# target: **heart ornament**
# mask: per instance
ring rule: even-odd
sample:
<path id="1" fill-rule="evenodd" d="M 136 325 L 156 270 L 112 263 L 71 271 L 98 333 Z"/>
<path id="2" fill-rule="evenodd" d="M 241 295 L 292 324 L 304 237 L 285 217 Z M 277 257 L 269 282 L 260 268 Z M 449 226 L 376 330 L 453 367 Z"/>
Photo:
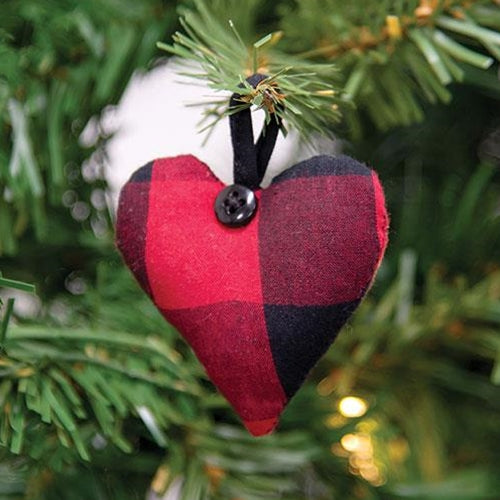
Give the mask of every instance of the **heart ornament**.
<path id="1" fill-rule="evenodd" d="M 254 147 L 250 116 L 241 112 L 231 116 L 236 185 L 229 188 L 213 175 L 207 165 L 191 155 L 157 159 L 137 170 L 121 190 L 116 227 L 117 245 L 126 263 L 142 287 L 168 322 L 175 326 L 192 348 L 213 382 L 234 408 L 250 433 L 256 436 L 267 434 L 274 429 L 285 406 L 303 383 L 308 373 L 330 346 L 371 285 L 387 245 L 388 220 L 382 188 L 376 174 L 364 165 L 346 156 L 317 156 L 299 163 L 277 176 L 267 188 L 261 189 L 259 185 L 271 154 L 277 132 L 269 128 Z"/>

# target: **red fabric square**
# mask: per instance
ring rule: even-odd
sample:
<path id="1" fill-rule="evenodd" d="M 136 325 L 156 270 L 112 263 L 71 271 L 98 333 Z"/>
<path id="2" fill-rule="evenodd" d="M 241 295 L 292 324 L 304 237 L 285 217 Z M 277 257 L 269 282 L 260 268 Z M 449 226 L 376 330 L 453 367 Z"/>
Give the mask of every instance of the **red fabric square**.
<path id="1" fill-rule="evenodd" d="M 264 302 L 268 304 L 287 305 L 325 305 L 355 301 L 363 295 L 378 263 L 379 252 L 373 250 L 378 247 L 375 216 L 375 201 L 371 176 L 341 175 L 295 178 L 272 185 L 262 192 L 260 216 L 265 223 L 259 226 L 259 242 Z"/>
<path id="2" fill-rule="evenodd" d="M 251 432 L 257 421 L 267 420 L 265 425 L 269 426 L 271 420 L 278 418 L 287 400 L 277 374 L 272 356 L 262 305 L 231 301 L 196 308 L 162 311 L 167 320 L 181 331 L 206 369 L 211 379 L 236 410 Z"/>
<path id="3" fill-rule="evenodd" d="M 161 163 L 155 162 L 149 195 L 149 210 L 147 233 L 155 236 L 147 238 L 145 255 L 149 281 L 155 303 L 162 309 L 190 308 L 230 300 L 238 300 L 262 304 L 262 299 L 257 236 L 259 215 L 247 227 L 236 229 L 225 227 L 216 218 L 213 207 L 216 196 L 224 186 L 214 178 L 205 180 L 161 180 L 170 177 L 170 168 L 161 168 Z M 184 157 L 187 172 L 192 178 L 197 170 L 201 170 L 199 178 L 208 171 L 208 167 L 193 157 Z"/>

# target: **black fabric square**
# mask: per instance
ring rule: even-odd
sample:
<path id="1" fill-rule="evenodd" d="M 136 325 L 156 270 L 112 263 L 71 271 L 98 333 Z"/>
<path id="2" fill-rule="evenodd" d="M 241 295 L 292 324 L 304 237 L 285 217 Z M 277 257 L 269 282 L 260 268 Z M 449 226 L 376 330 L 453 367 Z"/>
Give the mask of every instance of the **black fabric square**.
<path id="1" fill-rule="evenodd" d="M 299 163 L 288 169 L 273 179 L 273 184 L 275 184 L 289 179 L 320 176 L 330 176 L 357 175 L 366 176 L 371 175 L 371 170 L 361 163 L 347 156 L 343 155 L 335 157 L 327 155 L 319 155 Z"/>
<path id="2" fill-rule="evenodd" d="M 130 182 L 149 182 L 151 179 L 154 161 L 151 161 L 145 165 L 134 172 L 130 179 Z"/>
<path id="3" fill-rule="evenodd" d="M 300 387 L 309 372 L 333 342 L 344 324 L 356 308 L 360 300 L 350 302 L 326 306 L 265 305 L 264 309 L 267 329 L 274 361 L 279 378 L 288 398 L 291 398 Z"/>

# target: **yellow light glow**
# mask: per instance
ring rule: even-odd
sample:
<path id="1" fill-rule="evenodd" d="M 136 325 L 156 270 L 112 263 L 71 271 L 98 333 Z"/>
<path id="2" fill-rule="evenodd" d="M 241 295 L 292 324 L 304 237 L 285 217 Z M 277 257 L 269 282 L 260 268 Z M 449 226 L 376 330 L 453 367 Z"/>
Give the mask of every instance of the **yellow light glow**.
<path id="1" fill-rule="evenodd" d="M 371 467 L 364 468 L 360 470 L 360 474 L 363 478 L 364 479 L 370 482 L 376 482 L 380 481 L 381 477 L 381 476 L 377 467 L 375 466 L 369 466 Z"/>
<path id="2" fill-rule="evenodd" d="M 370 483 L 374 486 L 377 487 L 383 486 L 387 481 L 385 477 L 383 476 L 381 476 L 377 479 L 376 479 Z"/>
<path id="3" fill-rule="evenodd" d="M 387 31 L 390 37 L 394 39 L 402 39 L 402 29 L 399 17 L 394 15 L 390 15 L 386 17 L 386 23 Z"/>
<path id="4" fill-rule="evenodd" d="M 366 413 L 368 409 L 368 405 L 366 401 L 358 397 L 349 396 L 343 398 L 339 403 L 338 407 L 341 414 L 346 417 L 353 418 L 357 418 L 362 416 Z"/>
<path id="5" fill-rule="evenodd" d="M 339 443 L 335 443 L 333 444 L 332 444 L 330 449 L 331 449 L 332 454 L 336 455 L 336 456 L 344 458 L 348 458 L 349 456 L 349 452 L 347 452 Z"/>
<path id="6" fill-rule="evenodd" d="M 345 434 L 341 439 L 341 444 L 344 449 L 350 452 L 353 452 L 357 450 L 361 447 L 361 441 L 358 435 L 354 434 Z"/>
<path id="7" fill-rule="evenodd" d="M 368 456 L 373 453 L 373 449 L 370 436 L 360 433 L 351 433 L 343 436 L 340 441 L 341 444 L 344 449 L 350 452 L 355 452 L 362 457 Z"/>
<path id="8" fill-rule="evenodd" d="M 325 420 L 325 425 L 330 428 L 334 429 L 339 428 L 344 426 L 347 422 L 346 418 L 339 414 L 340 413 L 336 413 L 331 415 Z"/>
<path id="9" fill-rule="evenodd" d="M 373 460 L 373 456 L 369 456 L 361 457 L 356 453 L 353 453 L 349 458 L 349 463 L 351 466 L 355 468 L 360 469 L 366 468 L 371 466 L 374 464 Z"/>

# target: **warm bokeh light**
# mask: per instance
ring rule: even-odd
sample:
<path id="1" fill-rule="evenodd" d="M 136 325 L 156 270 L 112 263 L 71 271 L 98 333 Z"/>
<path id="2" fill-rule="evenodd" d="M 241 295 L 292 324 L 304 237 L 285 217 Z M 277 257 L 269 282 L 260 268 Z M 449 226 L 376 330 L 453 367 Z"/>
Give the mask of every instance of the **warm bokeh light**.
<path id="1" fill-rule="evenodd" d="M 372 466 L 361 468 L 359 471 L 360 475 L 366 480 L 370 482 L 380 481 L 381 480 L 381 476 L 379 470 L 375 465 L 370 465 Z"/>
<path id="2" fill-rule="evenodd" d="M 364 434 L 357 433 L 345 434 L 341 439 L 341 444 L 344 449 L 350 452 L 365 453 L 372 453 L 372 449 L 371 440 L 369 436 Z"/>
<path id="3" fill-rule="evenodd" d="M 340 443 L 333 443 L 331 446 L 331 453 L 339 457 L 345 458 L 349 458 L 349 452 L 344 449 L 341 445 Z"/>
<path id="4" fill-rule="evenodd" d="M 331 446 L 332 453 L 338 456 L 343 456 L 347 453 L 349 465 L 349 470 L 351 474 L 358 475 L 375 486 L 380 486 L 385 484 L 386 480 L 382 464 L 376 462 L 374 455 L 374 451 L 372 438 L 369 434 L 357 432 L 359 433 L 350 433 L 343 436 L 340 441 L 340 447 L 338 443 Z"/>
<path id="5" fill-rule="evenodd" d="M 345 417 L 338 413 L 336 413 L 329 416 L 325 419 L 325 425 L 331 429 L 335 429 L 340 428 L 346 425 L 347 421 L 346 417 Z"/>
<path id="6" fill-rule="evenodd" d="M 345 434 L 341 439 L 341 444 L 344 449 L 350 452 L 354 452 L 355 451 L 359 448 L 360 444 L 360 442 L 359 437 L 355 434 Z"/>
<path id="7" fill-rule="evenodd" d="M 366 413 L 368 409 L 368 405 L 366 401 L 361 398 L 352 396 L 348 396 L 343 398 L 339 403 L 338 407 L 341 414 L 346 417 L 353 418 L 361 417 Z"/>

